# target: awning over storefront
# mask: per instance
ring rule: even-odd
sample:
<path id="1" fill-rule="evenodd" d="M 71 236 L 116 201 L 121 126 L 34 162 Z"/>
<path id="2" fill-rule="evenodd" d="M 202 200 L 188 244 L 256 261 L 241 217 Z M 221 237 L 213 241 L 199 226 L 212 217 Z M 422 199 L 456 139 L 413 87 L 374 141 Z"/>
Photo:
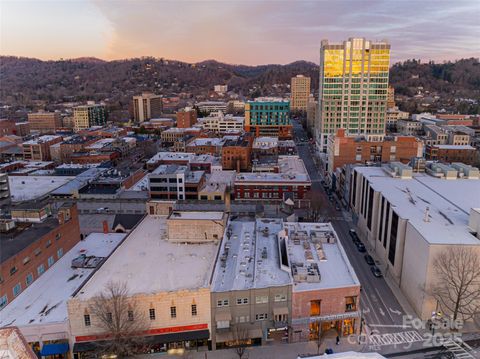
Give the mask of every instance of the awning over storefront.
<path id="1" fill-rule="evenodd" d="M 215 314 L 215 320 L 218 321 L 230 321 L 232 317 L 230 312 L 219 312 Z"/>
<path id="2" fill-rule="evenodd" d="M 274 315 L 288 315 L 289 313 L 288 307 L 274 307 L 273 310 Z"/>
<path id="3" fill-rule="evenodd" d="M 209 339 L 210 334 L 208 329 L 204 329 L 206 330 L 201 330 L 181 332 L 177 332 L 159 335 L 149 336 L 145 337 L 146 344 L 152 345 L 159 344 L 163 344 L 173 342 L 187 341 L 194 340 L 204 340 Z M 74 344 L 73 352 L 81 352 L 90 351 L 94 350 L 97 346 L 97 344 L 105 345 L 107 341 L 100 341 L 98 342 L 82 342 Z"/>
<path id="4" fill-rule="evenodd" d="M 226 332 L 224 333 L 217 333 L 216 336 L 216 342 L 219 343 L 224 342 L 233 341 L 233 333 L 231 332 Z"/>
<path id="5" fill-rule="evenodd" d="M 258 328 L 254 329 L 248 330 L 248 337 L 253 339 L 256 338 L 263 338 L 263 333 L 262 329 Z"/>
<path id="6" fill-rule="evenodd" d="M 55 343 L 51 344 L 44 344 L 41 350 L 41 356 L 50 356 L 55 355 L 64 354 L 69 351 L 69 344 L 67 343 Z"/>

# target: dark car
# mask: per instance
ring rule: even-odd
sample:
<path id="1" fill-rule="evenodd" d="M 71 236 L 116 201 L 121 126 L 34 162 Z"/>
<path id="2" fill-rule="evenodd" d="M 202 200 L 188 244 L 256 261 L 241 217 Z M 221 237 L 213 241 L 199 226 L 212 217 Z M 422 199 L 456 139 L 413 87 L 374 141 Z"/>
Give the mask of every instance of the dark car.
<path id="1" fill-rule="evenodd" d="M 359 242 L 357 242 L 356 245 L 359 252 L 366 252 L 366 249 L 363 243 Z"/>
<path id="2" fill-rule="evenodd" d="M 370 268 L 372 272 L 375 277 L 382 277 L 382 273 L 378 267 L 374 265 L 375 266 L 370 267 Z"/>
<path id="3" fill-rule="evenodd" d="M 341 209 L 339 205 L 337 204 L 335 207 L 336 211 L 340 211 Z"/>
<path id="4" fill-rule="evenodd" d="M 374 259 L 369 255 L 367 253 L 364 257 L 364 258 L 368 265 L 375 265 Z"/>
<path id="5" fill-rule="evenodd" d="M 355 229 L 351 229 L 350 228 L 349 233 L 352 238 L 352 239 L 354 242 L 358 240 L 358 237 L 356 232 Z"/>

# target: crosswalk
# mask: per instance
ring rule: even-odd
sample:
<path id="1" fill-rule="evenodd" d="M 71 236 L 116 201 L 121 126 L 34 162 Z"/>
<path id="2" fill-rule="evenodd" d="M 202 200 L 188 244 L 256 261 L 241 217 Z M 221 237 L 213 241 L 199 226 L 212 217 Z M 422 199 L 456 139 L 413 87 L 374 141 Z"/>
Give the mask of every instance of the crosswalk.
<path id="1" fill-rule="evenodd" d="M 378 347 L 390 345 L 394 345 L 409 344 L 417 342 L 421 342 L 425 340 L 425 339 L 421 334 L 414 330 L 410 331 L 398 332 L 393 333 L 375 334 L 371 334 L 367 336 L 367 344 Z"/>

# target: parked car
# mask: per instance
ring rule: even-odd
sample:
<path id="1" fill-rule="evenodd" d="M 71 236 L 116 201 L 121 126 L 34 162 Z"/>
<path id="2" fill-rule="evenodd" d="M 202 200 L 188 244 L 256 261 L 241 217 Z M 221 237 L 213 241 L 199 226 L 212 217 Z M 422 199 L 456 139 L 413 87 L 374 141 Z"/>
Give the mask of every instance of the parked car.
<path id="1" fill-rule="evenodd" d="M 340 211 L 341 209 L 339 205 L 337 204 L 335 207 L 336 211 Z"/>
<path id="2" fill-rule="evenodd" d="M 382 277 L 382 273 L 378 267 L 374 265 L 375 266 L 370 267 L 370 268 L 372 272 L 375 277 Z"/>
<path id="3" fill-rule="evenodd" d="M 365 248 L 364 244 L 359 241 L 356 244 L 358 251 L 364 253 L 362 252 L 366 252 L 366 248 Z"/>
<path id="4" fill-rule="evenodd" d="M 375 265 L 374 259 L 368 254 L 367 253 L 364 257 L 364 258 L 368 265 Z"/>
<path id="5" fill-rule="evenodd" d="M 358 240 L 358 237 L 356 232 L 355 229 L 351 229 L 349 230 L 349 234 L 355 242 L 355 240 Z"/>

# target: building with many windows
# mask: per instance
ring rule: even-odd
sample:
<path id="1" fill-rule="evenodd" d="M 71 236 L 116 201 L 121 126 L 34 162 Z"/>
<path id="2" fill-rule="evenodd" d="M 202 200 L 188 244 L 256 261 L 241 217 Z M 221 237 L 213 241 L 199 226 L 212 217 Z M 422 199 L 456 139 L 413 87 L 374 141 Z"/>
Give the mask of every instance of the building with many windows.
<path id="1" fill-rule="evenodd" d="M 150 120 L 150 119 L 160 117 L 162 113 L 162 97 L 149 92 L 145 92 L 137 96 L 133 96 L 133 116 L 135 122 L 140 123 Z"/>
<path id="2" fill-rule="evenodd" d="M 172 348 L 195 348 L 202 347 L 206 350 L 211 328 L 210 281 L 219 244 L 214 241 L 198 244 L 181 244 L 169 241 L 165 216 L 146 216 L 133 230 L 103 264 L 73 295 L 68 304 L 68 312 L 74 353 L 85 353 L 95 347 L 95 341 L 106 340 L 103 328 L 99 324 L 99 320 L 89 308 L 94 298 L 99 293 L 111 282 L 124 282 L 129 295 L 128 299 L 135 307 L 135 311 L 146 317 L 146 329 L 139 334 L 147 338 L 152 351 L 165 351 Z M 152 275 L 152 270 L 162 275 Z"/>
<path id="3" fill-rule="evenodd" d="M 363 136 L 345 136 L 345 130 L 339 129 L 334 137 L 329 135 L 327 149 L 327 161 L 324 169 L 326 174 L 327 179 L 332 185 L 334 172 L 345 165 L 354 164 L 364 164 L 385 163 L 393 161 L 399 161 L 407 164 L 413 157 L 422 157 L 424 147 L 422 141 L 415 137 L 411 136 L 385 136 L 382 141 L 369 141 Z"/>
<path id="4" fill-rule="evenodd" d="M 463 248 L 480 253 L 480 182 L 478 169 L 459 163 L 448 165 L 437 163 L 428 165 L 424 173 L 413 172 L 412 168 L 398 162 L 393 162 L 382 167 L 355 167 L 352 172 L 350 187 L 350 202 L 359 235 L 370 253 L 377 261 L 382 272 L 399 288 L 419 317 L 424 320 L 431 318 L 431 313 L 439 309 L 447 315 L 446 308 L 437 308 L 437 302 L 430 293 L 433 286 L 439 279 L 433 265 L 438 256 L 455 248 Z"/>
<path id="5" fill-rule="evenodd" d="M 22 143 L 23 155 L 24 159 L 30 161 L 49 161 L 52 159 L 51 156 L 50 146 L 54 145 L 62 141 L 62 137 L 55 135 L 45 135 Z"/>
<path id="6" fill-rule="evenodd" d="M 107 114 L 105 105 L 101 104 L 95 104 L 90 101 L 87 105 L 78 106 L 73 108 L 74 126 L 75 131 L 77 131 L 88 128 L 94 126 L 102 126 L 106 124 L 107 118 Z"/>
<path id="7" fill-rule="evenodd" d="M 292 134 L 292 126 L 290 118 L 290 101 L 281 98 L 261 97 L 256 99 L 253 101 L 248 101 L 245 105 L 245 130 L 254 134 L 255 137 L 262 136 L 272 136 L 282 138 L 291 138 Z"/>
<path id="8" fill-rule="evenodd" d="M 55 131 L 63 126 L 61 116 L 59 112 L 38 112 L 34 113 L 28 113 L 28 122 L 30 126 L 30 131 L 38 131 L 41 133 L 55 133 Z"/>
<path id="9" fill-rule="evenodd" d="M 390 45 L 386 42 L 374 42 L 361 38 L 351 38 L 343 43 L 333 44 L 324 39 L 321 44 L 320 55 L 320 77 L 318 122 L 316 124 L 316 141 L 321 151 L 326 151 L 327 140 L 328 134 L 333 134 L 340 128 L 346 129 L 346 135 L 357 135 L 362 134 L 377 140 L 381 138 L 385 132 L 390 52 Z"/>
<path id="10" fill-rule="evenodd" d="M 161 165 L 159 166 L 149 174 L 149 186 L 150 196 L 152 199 L 169 200 L 177 200 L 196 199 L 198 198 L 198 194 L 205 182 L 205 171 L 191 171 L 188 166 L 182 165 L 171 164 L 169 165 Z"/>
<path id="11" fill-rule="evenodd" d="M 278 156 L 278 163 L 277 172 L 243 172 L 237 174 L 234 185 L 234 198 L 240 200 L 263 200 L 284 201 L 289 199 L 295 202 L 304 199 L 305 195 L 311 188 L 311 181 L 307 171 L 303 162 L 298 156 Z"/>
<path id="12" fill-rule="evenodd" d="M 0 308 L 12 302 L 24 289 L 30 285 L 54 264 L 65 253 L 81 240 L 76 204 L 63 204 L 53 216 L 51 212 L 46 213 L 46 208 L 43 204 L 36 202 L 31 202 L 12 209 L 14 217 L 18 217 L 14 227 L 6 233 L 0 233 L 0 261 L 1 265 L 0 278 Z"/>
<path id="13" fill-rule="evenodd" d="M 306 112 L 310 93 L 310 85 L 311 81 L 310 77 L 307 77 L 302 75 L 298 75 L 291 78 L 291 84 L 290 89 L 291 93 L 290 98 L 290 109 L 293 111 L 301 111 Z"/>
<path id="14" fill-rule="evenodd" d="M 202 126 L 204 130 L 211 131 L 217 133 L 225 133 L 234 131 L 238 132 L 244 130 L 244 117 L 242 116 L 225 115 L 220 111 L 216 112 L 213 112 L 207 117 L 199 119 L 199 122 Z"/>

